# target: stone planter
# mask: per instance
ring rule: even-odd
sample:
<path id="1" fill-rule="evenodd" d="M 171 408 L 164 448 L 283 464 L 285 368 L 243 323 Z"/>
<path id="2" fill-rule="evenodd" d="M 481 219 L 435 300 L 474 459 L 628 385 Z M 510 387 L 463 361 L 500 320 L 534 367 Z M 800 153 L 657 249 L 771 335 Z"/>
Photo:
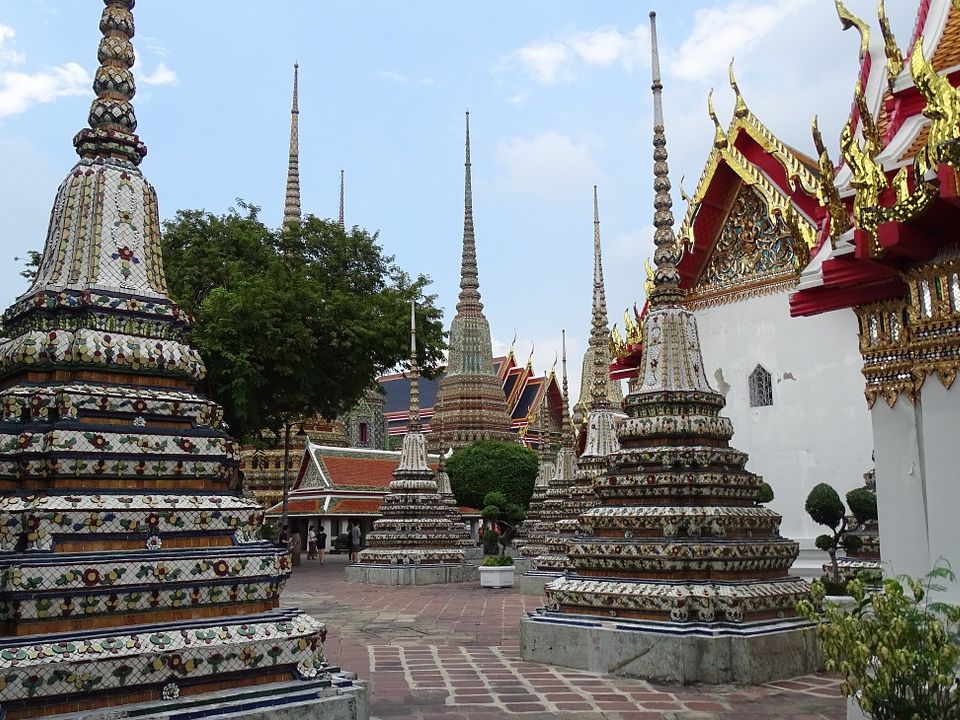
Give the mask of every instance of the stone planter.
<path id="1" fill-rule="evenodd" d="M 494 566 L 490 567 L 482 566 L 479 567 L 481 587 L 499 588 L 512 587 L 514 584 L 514 569 L 511 564 L 506 566 Z"/>

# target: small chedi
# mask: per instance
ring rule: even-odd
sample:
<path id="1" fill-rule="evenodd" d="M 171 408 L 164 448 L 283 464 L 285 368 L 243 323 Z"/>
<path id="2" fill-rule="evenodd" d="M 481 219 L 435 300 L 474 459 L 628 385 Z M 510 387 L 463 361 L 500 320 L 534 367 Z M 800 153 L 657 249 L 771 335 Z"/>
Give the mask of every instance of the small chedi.
<path id="1" fill-rule="evenodd" d="M 864 486 L 847 493 L 846 500 L 851 512 L 846 518 L 846 534 L 848 538 L 856 538 L 853 542 L 847 541 L 844 555 L 836 558 L 838 573 L 842 581 L 852 580 L 862 573 L 875 573 L 881 570 L 880 535 L 877 508 L 875 469 L 871 470 L 863 474 Z M 830 574 L 833 570 L 832 563 L 823 564 L 824 574 Z"/>
<path id="2" fill-rule="evenodd" d="M 561 331 L 563 336 L 562 361 L 562 393 L 561 414 L 562 420 L 561 445 L 556 457 L 553 474 L 547 482 L 541 503 L 532 509 L 536 519 L 527 534 L 526 542 L 520 550 L 521 557 L 530 559 L 530 569 L 521 577 L 521 591 L 525 594 L 539 594 L 545 581 L 556 577 L 559 573 L 552 564 L 543 565 L 547 558 L 563 551 L 556 546 L 559 541 L 556 537 L 556 523 L 565 517 L 565 500 L 576 470 L 576 461 L 573 426 L 569 415 L 568 388 L 565 342 L 565 331 Z"/>
<path id="3" fill-rule="evenodd" d="M 798 544 L 779 536 L 780 515 L 758 504 L 762 479 L 745 469 L 747 455 L 729 446 L 733 431 L 730 421 L 719 415 L 725 399 L 706 382 L 695 317 L 683 307 L 677 264 L 680 251 L 673 229 L 654 16 L 651 12 L 654 107 L 655 268 L 640 380 L 625 400 L 626 417 L 617 432 L 621 448 L 610 457 L 610 469 L 593 483 L 601 504 L 580 516 L 585 532 L 569 541 L 567 573 L 546 586 L 547 606 L 521 622 L 522 659 L 673 682 L 752 683 L 800 675 L 817 669 L 816 640 L 812 629 L 795 615 L 796 602 L 807 595 L 806 582 L 787 573 L 798 552 Z"/>
<path id="4" fill-rule="evenodd" d="M 450 478 L 444 467 L 442 455 L 436 474 L 437 491 L 452 523 L 452 528 L 457 536 L 457 545 L 466 548 L 475 548 L 476 543 L 471 535 L 468 525 L 464 522 L 457 502 L 452 490 Z"/>
<path id="5" fill-rule="evenodd" d="M 463 537 L 465 529 L 462 522 L 454 519 L 454 513 L 439 492 L 434 472 L 427 463 L 426 442 L 419 413 L 419 370 L 416 352 L 416 322 L 415 307 L 411 304 L 410 408 L 408 430 L 404 437 L 400 462 L 380 509 L 381 518 L 375 521 L 373 529 L 367 536 L 367 548 L 360 552 L 358 562 L 346 567 L 347 582 L 363 582 L 379 584 L 429 584 L 470 580 L 478 577 L 477 566 L 464 562 Z"/>
<path id="6" fill-rule="evenodd" d="M 188 320 L 168 296 L 162 260 L 157 197 L 138 167 L 147 149 L 136 134 L 132 0 L 105 0 L 89 125 L 73 138 L 80 159 L 57 191 L 42 258 L 30 288 L 3 315 L 8 337 L 0 341 L 0 532 L 2 632 L 0 639 L 0 714 L 11 720 L 112 707 L 110 713 L 171 717 L 188 705 L 199 714 L 209 702 L 228 708 L 242 705 L 248 718 L 261 718 L 266 709 L 312 700 L 303 717 L 365 718 L 364 692 L 323 662 L 324 624 L 292 608 L 278 608 L 281 588 L 290 572 L 288 553 L 257 539 L 263 510 L 238 492 L 236 448 L 225 432 L 221 408 L 194 390 L 206 373 L 201 358 L 185 341 Z"/>
<path id="7" fill-rule="evenodd" d="M 552 446 L 552 436 L 548 429 L 547 414 L 549 410 L 545 391 L 540 406 L 534 419 L 539 440 L 537 451 L 538 455 L 538 470 L 531 498 L 525 520 L 521 523 L 513 540 L 513 544 L 520 554 L 520 559 L 515 560 L 518 566 L 525 562 L 528 568 L 530 560 L 546 551 L 545 545 L 534 550 L 531 555 L 523 555 L 523 549 L 530 541 L 530 534 L 541 520 L 542 511 L 548 485 L 556 469 L 556 454 Z"/>

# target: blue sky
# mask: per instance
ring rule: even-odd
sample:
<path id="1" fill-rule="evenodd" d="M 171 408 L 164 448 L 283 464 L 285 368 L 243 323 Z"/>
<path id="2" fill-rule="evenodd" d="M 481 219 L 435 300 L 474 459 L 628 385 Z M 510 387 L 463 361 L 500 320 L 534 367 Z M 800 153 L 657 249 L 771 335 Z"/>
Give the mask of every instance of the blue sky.
<path id="1" fill-rule="evenodd" d="M 463 110 L 471 110 L 475 210 L 481 290 L 499 352 L 517 332 L 517 354 L 525 357 L 533 340 L 538 370 L 548 368 L 566 327 L 573 393 L 579 385 L 579 362 L 588 338 L 592 251 L 592 184 L 598 183 L 610 321 L 643 296 L 643 262 L 652 249 L 651 117 L 647 12 L 658 9 L 668 146 L 678 221 L 684 212 L 676 188 L 682 174 L 692 192 L 713 138 L 705 97 L 712 86 L 720 121 L 727 122 L 733 105 L 725 71 L 735 54 L 738 82 L 750 107 L 781 139 L 811 154 L 810 119 L 818 112 L 825 139 L 836 138 L 851 102 L 859 38 L 841 30 L 831 0 L 686 0 L 650 6 L 632 1 L 524 0 L 448 1 L 140 0 L 135 7 L 139 133 L 150 151 L 141 168 L 157 189 L 164 219 L 184 207 L 223 212 L 239 197 L 262 206 L 265 222 L 279 224 L 284 193 L 293 61 L 300 61 L 301 173 L 304 211 L 335 216 L 339 170 L 346 172 L 346 222 L 379 231 L 382 244 L 408 271 L 429 273 L 449 320 L 455 308 L 462 223 Z M 96 60 L 101 3 L 95 0 L 0 0 L 0 304 L 7 306 L 26 287 L 12 258 L 42 246 L 55 189 L 76 159 L 70 139 L 85 123 Z M 887 2 L 895 34 L 905 46 L 912 28 L 915 0 Z M 875 25 L 875 0 L 848 0 L 847 6 Z"/>

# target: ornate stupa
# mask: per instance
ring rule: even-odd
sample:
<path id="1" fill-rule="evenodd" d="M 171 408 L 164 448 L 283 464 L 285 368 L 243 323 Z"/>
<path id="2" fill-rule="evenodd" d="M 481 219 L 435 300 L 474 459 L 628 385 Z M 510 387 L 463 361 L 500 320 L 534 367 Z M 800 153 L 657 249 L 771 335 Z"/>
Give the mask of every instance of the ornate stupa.
<path id="1" fill-rule="evenodd" d="M 579 429 L 585 424 L 588 413 L 595 403 L 599 383 L 602 390 L 604 405 L 616 412 L 621 412 L 623 394 L 619 381 L 609 378 L 609 368 L 611 361 L 608 330 L 608 319 L 602 270 L 599 213 L 597 197 L 597 186 L 593 187 L 594 214 L 594 271 L 591 313 L 591 338 L 583 358 L 579 399 L 573 409 L 573 419 L 575 426 Z M 604 331 L 604 340 L 598 343 L 593 336 L 597 333 L 598 322 Z"/>
<path id="2" fill-rule="evenodd" d="M 427 584 L 468 580 L 477 578 L 477 567 L 464 562 L 464 552 L 462 548 L 463 524 L 455 519 L 439 492 L 434 472 L 427 463 L 426 441 L 419 413 L 419 370 L 416 353 L 415 306 L 411 304 L 410 415 L 408 430 L 403 439 L 400 463 L 380 508 L 381 519 L 375 520 L 373 530 L 366 536 L 367 548 L 359 553 L 359 562 L 347 567 L 346 576 L 347 582 L 364 582 L 380 584 Z"/>
<path id="3" fill-rule="evenodd" d="M 547 606 L 521 623 L 521 655 L 524 659 L 673 682 L 762 682 L 771 678 L 797 676 L 816 669 L 816 640 L 811 627 L 796 619 L 795 603 L 807 594 L 805 581 L 787 574 L 798 553 L 798 544 L 779 536 L 780 515 L 758 504 L 761 478 L 745 469 L 747 455 L 728 446 L 733 433 L 730 421 L 719 415 L 725 399 L 709 386 L 704 372 L 695 317 L 684 308 L 677 267 L 680 249 L 674 235 L 654 16 L 651 12 L 654 118 L 655 260 L 654 285 L 645 322 L 645 346 L 639 386 L 625 400 L 628 416 L 617 431 L 621 448 L 610 457 L 610 469 L 593 482 L 601 504 L 580 516 L 586 533 L 570 541 L 568 573 L 546 586 Z"/>
<path id="4" fill-rule="evenodd" d="M 838 570 L 842 578 L 846 580 L 854 579 L 862 572 L 875 573 L 882 570 L 881 559 L 879 525 L 878 520 L 874 517 L 876 508 L 876 479 L 875 468 L 863 474 L 864 486 L 853 492 L 862 493 L 870 493 L 867 497 L 873 496 L 873 512 L 867 517 L 858 517 L 856 511 L 847 517 L 847 521 L 850 535 L 858 538 L 859 544 L 855 549 L 845 549 L 844 555 L 837 558 Z M 831 575 L 833 569 L 831 563 L 825 563 L 822 567 L 825 574 Z M 849 493 L 847 503 L 852 504 Z M 862 512 L 859 507 L 850 509 Z"/>
<path id="5" fill-rule="evenodd" d="M 221 408 L 194 389 L 206 373 L 200 356 L 185 341 L 189 321 L 167 295 L 156 193 L 138 168 L 147 151 L 136 131 L 132 0 L 105 0 L 89 125 L 73 138 L 80 158 L 57 191 L 41 262 L 31 286 L 3 315 L 8 337 L 0 341 L 0 554 L 4 619 L 0 641 L 0 705 L 7 720 L 110 708 L 111 717 L 179 717 L 187 705 L 199 716 L 218 703 L 224 710 L 243 705 L 246 717 L 262 717 L 263 708 L 317 699 L 302 715 L 313 719 L 339 705 L 344 717 L 356 717 L 358 689 L 323 663 L 324 624 L 294 609 L 279 607 L 279 593 L 290 571 L 288 553 L 257 539 L 263 511 L 237 487 L 237 452 L 223 425 Z"/>
<path id="6" fill-rule="evenodd" d="M 511 421 L 500 380 L 494 371 L 490 328 L 480 298 L 473 215 L 469 123 L 467 112 L 465 151 L 465 205 L 460 288 L 457 311 L 450 328 L 448 362 L 445 373 L 440 382 L 430 438 L 431 448 L 440 452 L 465 446 L 478 439 L 491 439 L 512 442 L 516 437 L 511 431 Z"/>
<path id="7" fill-rule="evenodd" d="M 471 535 L 468 525 L 463 520 L 459 507 L 452 489 L 450 478 L 444 467 L 444 457 L 441 454 L 436 474 L 437 489 L 443 503 L 447 509 L 449 518 L 453 524 L 452 526 L 458 537 L 457 544 L 462 547 L 475 547 L 477 543 Z"/>
<path id="8" fill-rule="evenodd" d="M 540 594 L 544 584 L 558 576 L 562 572 L 553 561 L 553 557 L 566 551 L 563 541 L 557 537 L 557 522 L 566 517 L 566 501 L 569 490 L 574 481 L 577 463 L 573 425 L 570 417 L 565 339 L 565 331 L 562 331 L 562 420 L 561 443 L 556 459 L 554 474 L 547 483 L 543 501 L 537 513 L 538 519 L 528 533 L 527 542 L 520 550 L 521 557 L 530 558 L 530 567 L 521 577 L 520 590 L 525 594 Z"/>
<path id="9" fill-rule="evenodd" d="M 562 508 L 564 516 L 556 522 L 555 528 L 559 538 L 550 544 L 560 551 L 538 560 L 538 566 L 544 569 L 563 570 L 567 565 L 567 540 L 581 531 L 580 516 L 600 502 L 593 488 L 594 480 L 605 473 L 609 456 L 619 449 L 615 414 L 621 406 L 611 399 L 609 373 L 609 365 L 603 352 L 608 346 L 607 315 L 601 253 L 597 189 L 594 185 L 594 266 L 591 332 L 588 353 L 593 363 L 590 374 L 592 385 L 586 421 L 586 436 L 584 449 L 577 461 L 577 469 L 572 483 L 568 488 Z"/>
<path id="10" fill-rule="evenodd" d="M 523 555 L 523 548 L 530 543 L 530 533 L 542 519 L 542 512 L 548 486 L 556 471 L 556 454 L 554 450 L 547 417 L 549 409 L 546 391 L 544 392 L 534 422 L 539 440 L 538 451 L 538 470 L 531 499 L 529 503 L 526 518 L 521 524 L 513 540 L 513 544 L 528 561 L 525 569 L 529 569 L 529 561 L 546 551 L 546 546 L 542 544 L 538 547 L 530 549 L 530 555 Z M 544 385 L 550 384 L 548 379 Z"/>

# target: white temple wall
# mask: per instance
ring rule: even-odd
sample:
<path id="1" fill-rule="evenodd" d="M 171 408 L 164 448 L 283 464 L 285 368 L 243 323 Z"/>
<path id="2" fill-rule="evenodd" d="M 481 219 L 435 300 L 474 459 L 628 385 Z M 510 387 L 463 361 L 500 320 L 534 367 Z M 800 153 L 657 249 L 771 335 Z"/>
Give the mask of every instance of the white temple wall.
<path id="1" fill-rule="evenodd" d="M 955 387 L 947 391 L 936 377 L 928 377 L 915 404 L 902 396 L 892 409 L 880 397 L 871 412 L 874 437 L 877 447 L 876 461 L 879 517 L 883 560 L 889 574 L 922 577 L 942 558 L 948 561 L 955 572 L 960 572 L 960 523 L 957 518 L 957 510 L 960 505 L 960 444 L 957 437 L 958 417 L 960 413 L 960 392 Z M 960 603 L 960 585 L 945 583 L 948 602 Z"/>
<path id="2" fill-rule="evenodd" d="M 843 497 L 847 491 L 863 485 L 863 473 L 872 467 L 873 440 L 869 413 L 863 393 L 862 359 L 858 347 L 858 325 L 853 311 L 844 310 L 811 317 L 794 318 L 789 315 L 788 293 L 782 291 L 696 311 L 706 373 L 713 387 L 727 397 L 724 413 L 732 420 L 735 433 L 731 444 L 750 454 L 748 468 L 763 477 L 773 488 L 776 497 L 769 506 L 783 516 L 780 533 L 801 543 L 801 551 L 812 551 L 816 536 L 826 531 L 808 517 L 803 507 L 808 493 L 817 483 L 827 482 Z M 749 376 L 759 364 L 772 375 L 772 406 L 750 406 Z M 809 566 L 819 564 L 819 552 L 807 553 Z"/>

